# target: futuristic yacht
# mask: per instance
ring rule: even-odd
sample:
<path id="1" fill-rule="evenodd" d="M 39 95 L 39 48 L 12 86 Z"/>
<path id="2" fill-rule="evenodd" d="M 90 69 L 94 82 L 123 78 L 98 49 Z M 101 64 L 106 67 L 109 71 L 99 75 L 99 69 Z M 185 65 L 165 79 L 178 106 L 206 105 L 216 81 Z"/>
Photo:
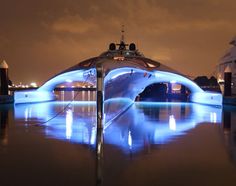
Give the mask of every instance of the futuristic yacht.
<path id="1" fill-rule="evenodd" d="M 65 70 L 51 78 L 39 88 L 35 91 L 15 92 L 15 103 L 28 103 L 50 101 L 55 99 L 54 88 L 58 85 L 67 82 L 85 82 L 96 86 L 96 73 L 98 64 L 103 67 L 103 75 L 104 99 L 105 103 L 114 100 L 125 100 L 131 103 L 134 102 L 136 97 L 148 86 L 155 83 L 176 83 L 187 87 L 191 92 L 189 101 L 203 104 L 214 105 L 222 105 L 222 95 L 217 93 L 207 92 L 203 91 L 198 85 L 188 78 L 174 70 L 158 62 L 145 57 L 137 49 L 135 43 L 126 44 L 124 38 L 124 32 L 122 29 L 122 34 L 120 42 L 119 44 L 111 43 L 108 50 L 100 55 L 81 62 Z"/>
<path id="2" fill-rule="evenodd" d="M 224 85 L 224 73 L 225 71 L 229 71 L 232 72 L 232 90 L 231 88 L 232 94 L 236 94 L 236 36 L 228 43 L 232 45 L 232 47 L 228 49 L 224 56 L 221 59 L 217 69 L 217 78 L 218 82 L 220 85 L 221 90 L 223 93 Z"/>

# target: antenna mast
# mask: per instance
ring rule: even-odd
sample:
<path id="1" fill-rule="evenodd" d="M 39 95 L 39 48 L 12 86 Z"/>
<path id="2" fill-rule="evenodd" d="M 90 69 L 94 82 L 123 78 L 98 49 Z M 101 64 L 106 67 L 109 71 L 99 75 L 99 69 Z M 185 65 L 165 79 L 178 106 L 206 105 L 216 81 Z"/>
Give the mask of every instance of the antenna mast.
<path id="1" fill-rule="evenodd" d="M 122 25 L 121 36 L 121 42 L 125 43 L 123 42 L 125 42 L 124 39 L 125 41 L 124 34 L 125 31 L 124 30 L 124 25 Z"/>

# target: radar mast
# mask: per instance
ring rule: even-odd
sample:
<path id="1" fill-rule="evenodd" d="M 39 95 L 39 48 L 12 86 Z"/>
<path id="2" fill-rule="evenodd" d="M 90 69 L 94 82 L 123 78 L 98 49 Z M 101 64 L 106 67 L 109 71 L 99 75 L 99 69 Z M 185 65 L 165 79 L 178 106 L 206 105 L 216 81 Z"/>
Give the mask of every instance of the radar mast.
<path id="1" fill-rule="evenodd" d="M 122 25 L 121 34 L 121 38 L 120 43 L 123 43 L 121 42 L 125 43 L 124 33 L 125 33 L 124 29 L 124 25 Z"/>
<path id="2" fill-rule="evenodd" d="M 116 44 L 119 46 L 119 50 L 126 50 L 126 46 L 127 46 L 129 45 L 125 44 L 125 40 L 124 33 L 125 33 L 124 29 L 124 25 L 122 25 L 121 34 L 121 39 L 119 44 Z"/>

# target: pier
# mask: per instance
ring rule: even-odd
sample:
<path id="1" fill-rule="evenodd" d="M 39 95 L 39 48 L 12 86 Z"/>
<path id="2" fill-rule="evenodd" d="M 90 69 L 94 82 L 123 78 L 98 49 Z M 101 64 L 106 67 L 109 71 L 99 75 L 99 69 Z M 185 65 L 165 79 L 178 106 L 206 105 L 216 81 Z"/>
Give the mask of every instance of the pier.
<path id="1" fill-rule="evenodd" d="M 13 103 L 14 101 L 14 97 L 10 95 L 9 94 L 9 87 L 8 89 L 9 83 L 8 70 L 8 66 L 6 62 L 7 61 L 2 61 L 0 64 L 0 104 L 6 104 Z"/>

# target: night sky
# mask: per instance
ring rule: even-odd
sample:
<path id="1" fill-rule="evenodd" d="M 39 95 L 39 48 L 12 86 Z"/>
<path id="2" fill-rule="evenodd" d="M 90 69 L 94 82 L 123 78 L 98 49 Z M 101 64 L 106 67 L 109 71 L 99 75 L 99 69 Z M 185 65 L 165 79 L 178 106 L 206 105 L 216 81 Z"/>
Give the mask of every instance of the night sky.
<path id="1" fill-rule="evenodd" d="M 228 43 L 236 34 L 236 15 L 235 10 L 236 4 L 236 0 L 118 0 L 105 0 L 101 1 L 87 0 L 0 0 L 0 60 L 6 60 L 9 66 L 10 76 L 14 83 L 28 83 L 35 81 L 38 83 L 42 83 L 57 73 L 85 59 L 98 55 L 107 49 L 110 42 L 118 42 L 120 39 L 121 24 L 125 24 L 125 37 L 127 42 L 135 42 L 138 48 L 145 56 L 161 62 L 185 74 L 193 76 L 202 75 L 212 75 L 217 64 L 220 58 L 230 46 Z"/>

